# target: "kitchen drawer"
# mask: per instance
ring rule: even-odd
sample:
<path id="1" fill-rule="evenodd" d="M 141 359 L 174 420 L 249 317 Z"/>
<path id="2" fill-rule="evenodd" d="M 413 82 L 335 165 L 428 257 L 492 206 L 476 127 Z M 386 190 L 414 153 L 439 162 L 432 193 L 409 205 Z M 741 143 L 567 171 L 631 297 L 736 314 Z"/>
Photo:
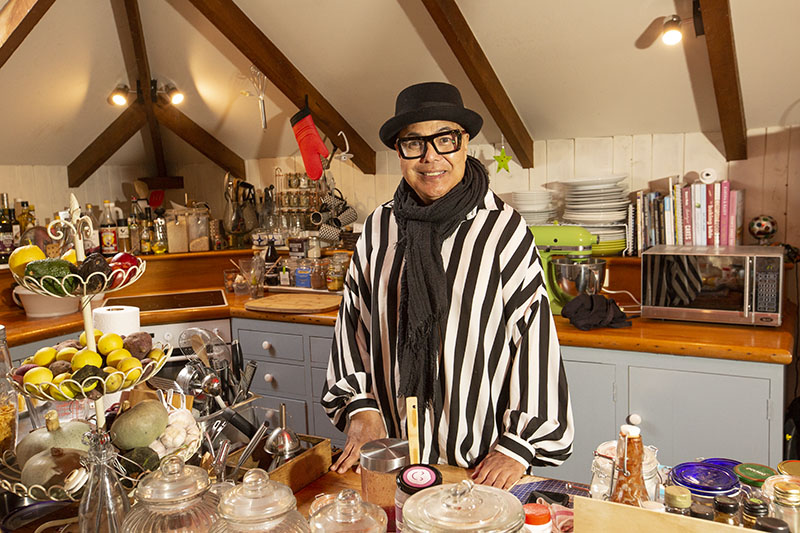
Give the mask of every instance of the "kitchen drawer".
<path id="1" fill-rule="evenodd" d="M 251 330 L 239 329 L 238 336 L 242 349 L 244 355 L 251 355 L 260 357 L 298 361 L 304 361 L 303 339 L 302 335 L 286 333 L 270 332 L 263 332 Z"/>
<path id="2" fill-rule="evenodd" d="M 332 337 L 309 336 L 310 356 L 311 361 L 314 366 L 323 366 L 327 367 L 331 350 L 332 341 L 333 341 Z"/>
<path id="3" fill-rule="evenodd" d="M 308 392 L 306 380 L 306 369 L 302 366 L 266 361 L 260 358 L 250 358 L 258 363 L 253 381 L 252 388 L 254 392 L 261 394 L 283 395 L 287 394 L 291 396 L 305 396 Z"/>
<path id="4" fill-rule="evenodd" d="M 312 393 L 315 401 L 320 401 L 323 389 L 326 379 L 327 369 L 315 368 L 311 367 L 312 388 Z"/>
<path id="5" fill-rule="evenodd" d="M 346 435 L 338 430 L 333 424 L 320 403 L 313 402 L 314 435 L 324 437 L 331 439 L 332 444 L 342 447 L 344 446 L 346 439 Z"/>
<path id="6" fill-rule="evenodd" d="M 277 410 L 279 413 L 281 403 L 286 404 L 287 418 L 287 426 L 298 433 L 308 434 L 309 429 L 306 402 L 302 400 L 275 397 L 273 396 L 261 396 L 253 401 L 256 405 Z M 267 433 L 269 435 L 271 431 L 279 425 L 279 420 L 276 414 L 276 420 L 270 419 L 270 428 Z"/>

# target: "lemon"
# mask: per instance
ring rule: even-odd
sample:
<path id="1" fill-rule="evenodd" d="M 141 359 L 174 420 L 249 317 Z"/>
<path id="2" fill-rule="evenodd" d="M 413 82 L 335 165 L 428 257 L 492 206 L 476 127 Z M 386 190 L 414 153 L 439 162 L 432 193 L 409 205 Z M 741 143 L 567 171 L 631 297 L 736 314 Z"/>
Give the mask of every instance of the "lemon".
<path id="1" fill-rule="evenodd" d="M 87 346 L 87 339 L 85 331 L 80 334 L 79 341 L 79 343 L 83 346 Z M 103 332 L 96 328 L 94 330 L 95 343 L 103 336 Z"/>
<path id="2" fill-rule="evenodd" d="M 82 350 L 74 355 L 71 361 L 71 367 L 73 371 L 77 371 L 84 366 L 89 365 L 101 368 L 103 367 L 103 358 L 97 353 L 88 349 L 86 350 Z"/>
<path id="3" fill-rule="evenodd" d="M 9 267 L 14 274 L 19 277 L 23 277 L 24 275 L 26 265 L 30 262 L 36 260 L 44 259 L 47 257 L 38 245 L 30 244 L 22 246 L 16 248 L 11 254 L 8 261 Z"/>
<path id="4" fill-rule="evenodd" d="M 43 347 L 38 350 L 33 357 L 33 362 L 40 366 L 47 366 L 51 363 L 56 360 L 57 353 L 55 348 L 49 347 Z"/>
<path id="5" fill-rule="evenodd" d="M 109 366 L 102 369 L 108 374 L 105 379 L 105 392 L 108 393 L 116 392 L 123 384 L 123 374 L 114 368 Z"/>
<path id="6" fill-rule="evenodd" d="M 122 348 L 111 351 L 106 358 L 106 365 L 110 367 L 116 368 L 119 362 L 125 359 L 132 357 L 131 353 L 127 349 Z"/>
<path id="7" fill-rule="evenodd" d="M 72 373 L 64 373 L 54 377 L 49 388 L 50 395 L 54 397 L 56 400 L 65 401 L 74 398 L 75 392 L 70 388 L 70 384 L 61 385 L 61 383 L 67 379 L 71 378 Z"/>
<path id="8" fill-rule="evenodd" d="M 125 388 L 129 387 L 137 381 L 141 377 L 142 369 L 141 361 L 132 356 L 121 361 L 117 364 L 116 369 L 124 373 L 126 378 L 124 382 L 124 386 Z"/>
<path id="9" fill-rule="evenodd" d="M 61 349 L 56 356 L 56 360 L 71 361 L 75 354 L 78 352 L 77 348 L 71 347 L 67 347 Z"/>
<path id="10" fill-rule="evenodd" d="M 30 370 L 24 374 L 23 381 L 25 389 L 28 393 L 37 396 L 41 395 L 37 386 L 37 385 L 50 382 L 53 380 L 53 373 L 46 367 L 38 367 Z"/>
<path id="11" fill-rule="evenodd" d="M 73 248 L 62 254 L 61 259 L 69 262 L 75 265 L 77 265 L 77 255 L 75 249 Z"/>
<path id="12" fill-rule="evenodd" d="M 104 355 L 109 355 L 112 351 L 123 348 L 123 340 L 120 335 L 113 333 L 106 333 L 100 337 L 96 344 L 97 344 L 98 352 Z"/>

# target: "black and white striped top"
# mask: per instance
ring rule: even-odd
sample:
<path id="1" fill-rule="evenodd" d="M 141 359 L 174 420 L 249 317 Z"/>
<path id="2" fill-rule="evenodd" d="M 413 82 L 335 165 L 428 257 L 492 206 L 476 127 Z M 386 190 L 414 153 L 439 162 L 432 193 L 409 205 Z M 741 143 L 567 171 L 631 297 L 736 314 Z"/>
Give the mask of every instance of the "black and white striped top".
<path id="1" fill-rule="evenodd" d="M 541 261 L 535 248 L 533 237 L 521 216 L 489 190 L 481 203 L 442 245 L 442 256 L 451 300 L 439 365 L 439 380 L 443 397 L 435 398 L 433 407 L 419 413 L 422 462 L 474 467 L 494 448 L 526 465 L 560 465 L 571 453 L 574 428 L 566 378 L 543 277 Z M 349 415 L 365 409 L 380 409 L 390 437 L 405 437 L 405 399 L 398 397 L 399 374 L 396 355 L 396 342 L 402 258 L 395 255 L 397 227 L 390 202 L 377 208 L 367 219 L 347 273 L 343 301 L 338 315 L 322 403 L 335 425 L 344 432 Z"/>

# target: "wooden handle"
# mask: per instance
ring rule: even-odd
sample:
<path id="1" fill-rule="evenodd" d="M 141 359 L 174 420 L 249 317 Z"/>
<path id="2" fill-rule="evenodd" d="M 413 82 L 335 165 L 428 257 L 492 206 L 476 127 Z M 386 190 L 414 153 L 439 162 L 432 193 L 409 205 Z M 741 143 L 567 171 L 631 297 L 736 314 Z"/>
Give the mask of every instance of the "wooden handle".
<path id="1" fill-rule="evenodd" d="M 418 464 L 420 461 L 420 448 L 419 435 L 417 398 L 413 396 L 406 398 L 407 433 L 409 446 L 410 464 Z"/>

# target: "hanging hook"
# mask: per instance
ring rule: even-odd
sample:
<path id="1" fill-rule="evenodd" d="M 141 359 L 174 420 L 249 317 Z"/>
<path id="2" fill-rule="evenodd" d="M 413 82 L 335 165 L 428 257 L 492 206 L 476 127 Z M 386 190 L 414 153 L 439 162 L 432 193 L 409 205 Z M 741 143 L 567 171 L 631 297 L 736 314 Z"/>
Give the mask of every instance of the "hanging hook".
<path id="1" fill-rule="evenodd" d="M 337 134 L 344 138 L 345 146 L 345 151 L 337 157 L 342 161 L 346 161 L 352 158 L 353 154 L 349 153 L 349 143 L 345 133 L 341 131 Z"/>

